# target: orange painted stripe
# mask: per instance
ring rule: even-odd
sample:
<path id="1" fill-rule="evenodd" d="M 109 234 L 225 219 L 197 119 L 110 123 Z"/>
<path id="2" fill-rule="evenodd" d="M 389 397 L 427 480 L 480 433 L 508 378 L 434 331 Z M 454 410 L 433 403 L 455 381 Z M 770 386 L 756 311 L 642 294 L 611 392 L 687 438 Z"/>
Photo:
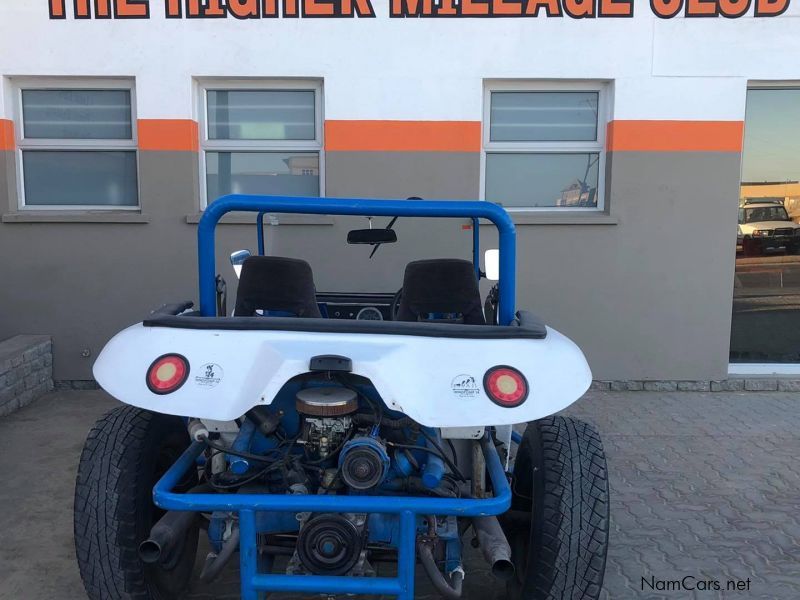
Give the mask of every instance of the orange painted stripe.
<path id="1" fill-rule="evenodd" d="M 140 150 L 161 151 L 190 151 L 197 152 L 199 148 L 199 131 L 197 122 L 193 120 L 147 119 L 139 119 L 138 124 L 138 145 Z"/>
<path id="2" fill-rule="evenodd" d="M 617 120 L 609 123 L 607 130 L 607 150 L 616 152 L 631 151 L 675 152 L 688 151 L 723 152 L 742 152 L 744 123 L 740 121 L 681 121 Z"/>
<path id="3" fill-rule="evenodd" d="M 15 141 L 14 124 L 12 120 L 0 119 L 0 151 L 4 151 L 15 150 L 16 146 Z"/>
<path id="4" fill-rule="evenodd" d="M 481 123 L 476 121 L 399 121 L 369 120 L 327 120 L 325 124 L 325 148 L 329 151 L 424 151 L 447 152 L 479 152 L 481 148 Z"/>

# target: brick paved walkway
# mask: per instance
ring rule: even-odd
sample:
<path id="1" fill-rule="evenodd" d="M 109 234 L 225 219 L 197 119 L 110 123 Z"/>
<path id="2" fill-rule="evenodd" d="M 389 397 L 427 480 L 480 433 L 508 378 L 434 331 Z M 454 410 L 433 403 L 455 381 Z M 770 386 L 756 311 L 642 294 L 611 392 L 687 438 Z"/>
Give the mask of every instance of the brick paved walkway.
<path id="1" fill-rule="evenodd" d="M 605 598 L 729 598 L 800 599 L 800 398 L 800 394 L 675 394 L 666 395 L 624 394 L 595 396 L 576 405 L 570 413 L 595 423 L 603 436 L 610 470 L 612 503 L 612 535 L 605 589 Z M 687 575 L 699 580 L 719 580 L 725 588 L 728 579 L 751 580 L 749 592 L 660 592 L 642 591 L 642 578 L 679 579 Z"/>
<path id="2" fill-rule="evenodd" d="M 800 394 L 780 393 L 669 393 L 622 393 L 592 393 L 566 412 L 596 423 L 603 437 L 609 462 L 612 497 L 612 535 L 604 598 L 619 599 L 749 598 L 796 599 L 800 597 Z M 71 505 L 75 466 L 83 437 L 94 418 L 110 406 L 101 392 L 65 392 L 52 394 L 15 414 L 0 420 L 0 471 L 5 477 L 0 492 L 0 527 L 5 541 L 0 546 L 0 600 L 38 600 L 83 597 L 71 546 Z M 468 559 L 467 599 L 501 600 L 505 594 L 474 554 Z M 718 581 L 724 591 L 642 591 L 642 577 L 657 586 L 689 576 L 686 582 L 696 586 L 705 580 Z M 186 600 L 234 599 L 236 571 L 232 568 L 214 588 L 191 592 Z M 745 587 L 749 578 L 749 591 L 725 592 L 728 579 Z M 428 586 L 420 585 L 419 600 L 434 600 Z"/>

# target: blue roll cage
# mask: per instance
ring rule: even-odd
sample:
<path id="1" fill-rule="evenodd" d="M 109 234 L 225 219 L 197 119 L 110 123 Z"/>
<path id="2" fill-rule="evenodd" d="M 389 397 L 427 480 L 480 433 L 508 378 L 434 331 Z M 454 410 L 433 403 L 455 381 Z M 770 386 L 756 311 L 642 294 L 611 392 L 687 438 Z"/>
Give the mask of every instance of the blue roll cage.
<path id="1" fill-rule="evenodd" d="M 173 491 L 197 462 L 207 447 L 206 443 L 194 442 L 168 470 L 153 488 L 153 503 L 165 510 L 207 512 L 223 511 L 238 514 L 240 534 L 240 576 L 242 600 L 259 600 L 259 592 L 277 592 L 319 594 L 394 595 L 400 600 L 414 600 L 414 587 L 417 531 L 425 515 L 466 517 L 493 516 L 507 512 L 511 503 L 511 491 L 506 473 L 489 433 L 480 441 L 494 496 L 486 498 L 446 498 L 402 496 L 178 493 Z M 399 537 L 393 545 L 397 547 L 398 561 L 397 577 L 367 577 L 270 574 L 270 563 L 257 555 L 257 512 L 313 512 L 390 514 L 399 516 Z M 473 262 L 479 270 L 479 218 L 486 218 L 498 227 L 500 248 L 499 319 L 500 325 L 509 325 L 514 318 L 515 270 L 515 232 L 513 223 L 501 206 L 481 201 L 450 201 L 339 199 L 231 195 L 220 198 L 207 208 L 198 228 L 200 292 L 201 316 L 215 316 L 215 227 L 224 214 L 233 211 L 258 212 L 259 252 L 263 253 L 263 216 L 267 213 L 289 213 L 342 215 L 470 218 L 473 223 Z"/>
<path id="2" fill-rule="evenodd" d="M 516 237 L 514 224 L 507 212 L 499 205 L 485 201 L 439 200 L 396 200 L 243 195 L 229 195 L 219 198 L 207 207 L 198 226 L 199 288 L 200 312 L 202 316 L 216 316 L 216 280 L 215 229 L 221 218 L 228 212 L 241 211 L 258 213 L 257 222 L 259 233 L 259 255 L 264 253 L 263 218 L 266 213 L 289 213 L 300 214 L 403 217 L 446 217 L 471 219 L 473 224 L 473 263 L 479 276 L 479 223 L 482 218 L 491 221 L 497 228 L 499 236 L 500 265 L 498 321 L 500 325 L 509 325 L 515 319 L 515 304 L 516 282 L 515 276 L 516 258 L 515 253 Z"/>

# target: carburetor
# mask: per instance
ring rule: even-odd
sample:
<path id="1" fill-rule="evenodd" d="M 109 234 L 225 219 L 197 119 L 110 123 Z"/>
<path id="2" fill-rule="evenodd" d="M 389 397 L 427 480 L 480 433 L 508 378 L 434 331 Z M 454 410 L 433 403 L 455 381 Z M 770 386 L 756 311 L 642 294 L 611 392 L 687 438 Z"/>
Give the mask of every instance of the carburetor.
<path id="1" fill-rule="evenodd" d="M 353 425 L 352 414 L 358 410 L 358 401 L 356 392 L 347 388 L 330 386 L 332 387 L 311 387 L 300 390 L 296 395 L 296 407 L 303 419 L 302 437 L 309 455 L 323 460 L 341 445 L 351 432 Z"/>

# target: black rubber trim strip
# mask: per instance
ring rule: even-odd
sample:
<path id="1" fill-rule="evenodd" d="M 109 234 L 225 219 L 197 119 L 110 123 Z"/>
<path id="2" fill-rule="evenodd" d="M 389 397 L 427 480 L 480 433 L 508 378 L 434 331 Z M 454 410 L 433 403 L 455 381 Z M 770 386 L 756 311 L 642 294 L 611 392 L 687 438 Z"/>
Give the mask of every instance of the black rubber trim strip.
<path id="1" fill-rule="evenodd" d="M 190 309 L 194 306 L 194 302 L 186 300 L 181 302 L 164 304 L 150 313 L 154 317 L 164 315 L 168 316 L 177 315 L 185 311 Z"/>
<path id="2" fill-rule="evenodd" d="M 193 314 L 175 316 L 167 315 L 155 315 L 142 323 L 146 327 L 156 327 L 200 330 L 265 331 L 290 331 L 332 333 L 345 333 L 391 335 L 401 335 L 442 338 L 487 339 L 545 339 L 547 334 L 544 324 L 531 313 L 522 311 L 517 314 L 517 320 L 510 326 L 472 325 L 441 323 L 382 321 L 365 321 L 342 319 L 325 319 L 282 317 L 200 317 Z"/>

